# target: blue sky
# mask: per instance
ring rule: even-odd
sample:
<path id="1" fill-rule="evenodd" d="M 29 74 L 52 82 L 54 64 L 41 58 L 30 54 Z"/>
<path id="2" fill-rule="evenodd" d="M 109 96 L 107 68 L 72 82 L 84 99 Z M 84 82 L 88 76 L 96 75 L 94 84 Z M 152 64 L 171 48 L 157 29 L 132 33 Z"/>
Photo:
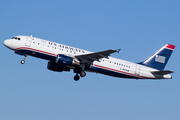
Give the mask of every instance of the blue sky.
<path id="1" fill-rule="evenodd" d="M 112 119 L 117 120 L 167 120 L 171 119 L 176 120 L 180 120 L 180 95 L 179 62 L 180 60 L 179 55 L 180 51 L 179 47 L 180 35 L 180 6 L 180 1 L 176 0 L 153 0 L 149 1 L 145 0 L 93 0 L 89 1 L 79 0 L 74 1 L 72 0 L 67 1 L 55 0 L 33 0 L 29 1 L 19 0 L 0 0 L 0 27 L 1 55 L 0 70 L 1 74 L 0 79 L 0 119 L 5 120 L 50 120 L 57 120 L 61 119 L 68 120 L 100 120 L 98 119 L 108 120 Z M 167 43 L 177 45 L 165 69 L 176 71 L 172 74 L 174 79 L 166 80 L 134 80 L 111 77 L 99 74 L 87 73 L 87 77 L 80 79 L 77 83 L 73 79 L 74 75 L 73 71 L 58 73 L 47 70 L 47 61 L 28 56 L 24 65 L 19 64 L 23 57 L 15 54 L 3 45 L 3 41 L 16 35 L 32 35 L 36 37 L 84 49 L 95 52 L 110 49 L 122 49 L 119 54 L 117 53 L 112 54 L 111 56 L 134 62 L 138 62 L 142 61 L 152 54 Z"/>

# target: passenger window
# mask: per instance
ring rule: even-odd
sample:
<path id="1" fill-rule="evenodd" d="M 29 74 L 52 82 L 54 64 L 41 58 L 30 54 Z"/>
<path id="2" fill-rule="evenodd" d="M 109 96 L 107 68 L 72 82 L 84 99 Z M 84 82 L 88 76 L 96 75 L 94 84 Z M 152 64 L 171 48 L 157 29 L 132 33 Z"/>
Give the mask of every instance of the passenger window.
<path id="1" fill-rule="evenodd" d="M 20 40 L 20 38 L 17 39 Z"/>

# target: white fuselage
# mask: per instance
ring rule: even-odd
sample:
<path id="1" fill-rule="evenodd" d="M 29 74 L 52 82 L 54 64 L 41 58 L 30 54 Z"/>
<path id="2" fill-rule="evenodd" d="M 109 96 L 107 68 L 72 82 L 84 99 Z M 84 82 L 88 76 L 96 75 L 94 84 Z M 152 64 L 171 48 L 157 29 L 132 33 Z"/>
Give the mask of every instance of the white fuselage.
<path id="1" fill-rule="evenodd" d="M 53 42 L 41 39 L 35 37 L 23 36 L 15 36 L 20 38 L 20 40 L 10 39 L 4 41 L 4 44 L 9 48 L 15 51 L 22 50 L 27 51 L 27 54 L 33 56 L 48 60 L 50 60 L 54 58 L 59 54 L 64 54 L 68 56 L 75 56 L 88 54 L 92 52 L 73 47 Z M 107 57 L 109 58 L 102 58 L 98 60 L 93 61 L 89 69 L 86 69 L 86 71 L 96 72 L 112 76 L 119 77 L 131 78 L 140 79 L 167 79 L 172 78 L 170 74 L 156 76 L 151 73 L 151 71 L 159 71 L 156 69 L 152 68 L 139 64 L 134 63 L 127 61 L 111 57 Z"/>

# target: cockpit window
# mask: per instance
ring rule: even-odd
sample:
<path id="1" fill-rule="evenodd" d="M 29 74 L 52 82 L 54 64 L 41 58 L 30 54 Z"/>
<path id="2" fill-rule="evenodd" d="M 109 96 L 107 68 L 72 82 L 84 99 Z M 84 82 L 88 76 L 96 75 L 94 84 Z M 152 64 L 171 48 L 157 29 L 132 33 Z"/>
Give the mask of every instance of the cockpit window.
<path id="1" fill-rule="evenodd" d="M 17 37 L 13 37 L 10 39 L 17 39 Z"/>
<path id="2" fill-rule="evenodd" d="M 17 37 L 13 37 L 10 39 L 14 39 L 19 40 L 21 39 Z"/>

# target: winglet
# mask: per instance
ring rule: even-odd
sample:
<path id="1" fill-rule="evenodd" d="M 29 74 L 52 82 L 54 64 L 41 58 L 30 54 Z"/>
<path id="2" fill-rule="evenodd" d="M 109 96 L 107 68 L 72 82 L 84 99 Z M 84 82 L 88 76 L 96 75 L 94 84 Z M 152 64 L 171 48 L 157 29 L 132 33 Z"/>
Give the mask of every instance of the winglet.
<path id="1" fill-rule="evenodd" d="M 120 53 L 118 52 L 122 49 L 117 49 L 117 53 Z"/>

